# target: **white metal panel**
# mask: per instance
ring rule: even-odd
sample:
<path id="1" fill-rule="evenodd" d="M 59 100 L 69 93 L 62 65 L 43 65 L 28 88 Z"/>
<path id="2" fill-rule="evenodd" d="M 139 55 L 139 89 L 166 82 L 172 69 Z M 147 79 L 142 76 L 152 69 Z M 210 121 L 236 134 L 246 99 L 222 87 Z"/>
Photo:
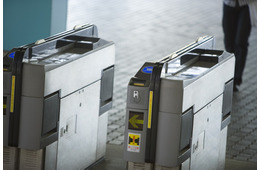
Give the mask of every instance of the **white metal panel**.
<path id="1" fill-rule="evenodd" d="M 220 138 L 219 143 L 220 141 L 219 157 L 218 163 L 219 165 L 219 169 L 224 170 L 225 168 L 225 163 L 226 153 L 227 137 L 228 126 L 226 127 L 225 128 L 221 130 Z"/>
<path id="2" fill-rule="evenodd" d="M 45 85 L 44 96 L 45 96 L 61 89 L 62 89 L 60 93 L 61 97 L 63 97 L 91 83 L 100 79 L 101 77 L 101 71 L 105 68 L 110 66 L 114 64 L 115 56 L 115 49 L 114 44 L 105 48 L 99 49 L 90 53 L 86 53 L 87 56 L 78 59 L 67 64 L 61 66 L 57 69 L 51 70 L 45 73 Z"/>
<path id="3" fill-rule="evenodd" d="M 57 151 L 58 147 L 57 144 L 58 143 L 56 140 L 55 142 L 49 145 L 45 148 L 45 163 L 44 161 L 45 165 L 44 166 L 45 170 L 54 170 L 56 169 L 57 161 Z"/>
<path id="4" fill-rule="evenodd" d="M 99 107 L 100 85 L 100 80 L 88 86 L 79 90 L 72 94 L 62 99 L 61 98 L 60 113 L 60 124 L 59 129 L 58 150 L 57 165 L 57 169 L 67 170 L 76 169 L 83 169 L 87 167 L 96 161 L 97 135 L 98 127 Z"/>
<path id="5" fill-rule="evenodd" d="M 226 82 L 233 78 L 234 72 L 234 66 L 235 58 L 233 57 L 224 62 L 223 64 L 219 65 L 215 68 L 211 68 L 213 69 L 208 73 L 192 83 L 186 87 L 184 87 L 183 96 L 183 101 L 182 112 L 193 106 L 194 112 L 196 112 L 199 110 L 219 95 L 223 93 L 224 89 L 224 86 Z"/>
<path id="6" fill-rule="evenodd" d="M 108 112 L 103 113 L 100 117 L 99 115 L 98 127 L 97 142 L 97 156 L 96 158 L 97 160 L 103 157 L 104 156 L 105 156 L 106 149 L 107 133 L 108 117 Z"/>
<path id="7" fill-rule="evenodd" d="M 196 170 L 198 169 L 203 170 L 219 170 L 219 153 L 221 138 L 221 131 L 222 111 L 222 107 L 223 95 L 221 95 L 213 101 L 207 105 L 201 110 L 194 115 L 193 132 L 192 136 L 191 157 L 190 170 Z"/>

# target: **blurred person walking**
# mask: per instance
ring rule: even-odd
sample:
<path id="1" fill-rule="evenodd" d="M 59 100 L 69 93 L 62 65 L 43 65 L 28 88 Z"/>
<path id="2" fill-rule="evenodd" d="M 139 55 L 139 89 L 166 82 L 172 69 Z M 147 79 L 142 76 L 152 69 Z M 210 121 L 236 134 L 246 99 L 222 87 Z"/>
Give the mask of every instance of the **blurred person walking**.
<path id="1" fill-rule="evenodd" d="M 242 82 L 242 76 L 244 69 L 246 61 L 248 49 L 248 40 L 250 35 L 251 29 L 251 25 L 252 21 L 256 19 L 255 15 L 255 19 L 250 19 L 250 15 L 249 4 L 255 3 L 256 6 L 256 0 L 224 0 L 223 11 L 223 18 L 222 23 L 224 34 L 224 42 L 226 51 L 230 52 L 235 54 L 236 61 L 235 63 L 235 67 L 234 84 L 233 89 L 234 91 L 238 91 L 238 87 Z M 255 9 L 255 13 L 256 15 L 256 10 Z"/>

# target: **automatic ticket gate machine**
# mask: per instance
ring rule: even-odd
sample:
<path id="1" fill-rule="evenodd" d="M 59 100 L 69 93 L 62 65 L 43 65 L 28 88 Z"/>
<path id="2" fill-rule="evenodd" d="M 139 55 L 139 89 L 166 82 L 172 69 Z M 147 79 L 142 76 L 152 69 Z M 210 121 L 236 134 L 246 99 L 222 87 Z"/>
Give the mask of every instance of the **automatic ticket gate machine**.
<path id="1" fill-rule="evenodd" d="M 214 49 L 214 38 L 210 36 L 205 36 L 193 43 L 164 58 L 158 62 L 146 62 L 129 82 L 127 97 L 126 122 L 124 149 L 124 159 L 128 162 L 127 166 L 130 170 L 134 169 L 157 170 L 167 169 L 176 170 L 203 170 L 224 169 L 227 131 L 227 126 L 230 122 L 230 114 L 231 110 L 233 86 L 234 64 L 235 60 L 234 55 L 223 51 Z"/>
<path id="2" fill-rule="evenodd" d="M 48 170 L 57 169 L 67 170 L 76 169 L 84 169 L 103 157 L 106 149 L 106 142 L 108 111 L 112 105 L 115 50 L 114 43 L 98 38 L 97 27 L 94 25 L 84 25 L 42 40 L 14 49 L 4 57 L 3 66 L 4 71 L 3 76 L 4 81 L 3 88 L 3 99 L 4 104 L 3 117 L 3 130 L 4 158 L 3 165 L 5 170 L 12 169 L 44 169 Z"/>

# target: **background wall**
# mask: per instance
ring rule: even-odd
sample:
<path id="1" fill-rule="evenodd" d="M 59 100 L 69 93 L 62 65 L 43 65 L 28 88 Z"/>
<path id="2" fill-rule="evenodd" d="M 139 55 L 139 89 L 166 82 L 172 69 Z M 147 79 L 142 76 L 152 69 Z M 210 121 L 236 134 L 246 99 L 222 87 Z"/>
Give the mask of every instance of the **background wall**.
<path id="1" fill-rule="evenodd" d="M 12 48 L 34 42 L 39 39 L 42 39 L 62 31 L 65 31 L 66 27 L 67 13 L 67 0 L 22 0 L 24 1 L 16 0 L 4 0 L 3 3 L 3 50 L 11 50 Z"/>

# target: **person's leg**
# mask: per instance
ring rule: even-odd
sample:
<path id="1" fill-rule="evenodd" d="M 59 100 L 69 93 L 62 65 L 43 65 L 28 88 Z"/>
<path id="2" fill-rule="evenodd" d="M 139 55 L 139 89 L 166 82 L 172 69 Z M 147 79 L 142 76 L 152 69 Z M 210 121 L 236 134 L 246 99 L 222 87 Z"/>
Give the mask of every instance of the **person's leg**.
<path id="1" fill-rule="evenodd" d="M 235 42 L 236 34 L 237 24 L 238 16 L 236 8 L 230 7 L 224 4 L 223 7 L 223 16 L 222 23 L 224 35 L 224 43 L 226 51 L 231 52 L 229 53 L 234 53 Z"/>
<path id="2" fill-rule="evenodd" d="M 235 85 L 240 85 L 242 82 L 242 76 L 246 61 L 247 54 L 248 48 L 248 41 L 250 34 L 251 29 L 251 25 L 248 6 L 244 6 L 239 8 L 239 17 L 237 25 L 237 33 L 235 39 L 235 49 L 234 51 L 236 59 L 235 71 L 234 82 Z"/>

